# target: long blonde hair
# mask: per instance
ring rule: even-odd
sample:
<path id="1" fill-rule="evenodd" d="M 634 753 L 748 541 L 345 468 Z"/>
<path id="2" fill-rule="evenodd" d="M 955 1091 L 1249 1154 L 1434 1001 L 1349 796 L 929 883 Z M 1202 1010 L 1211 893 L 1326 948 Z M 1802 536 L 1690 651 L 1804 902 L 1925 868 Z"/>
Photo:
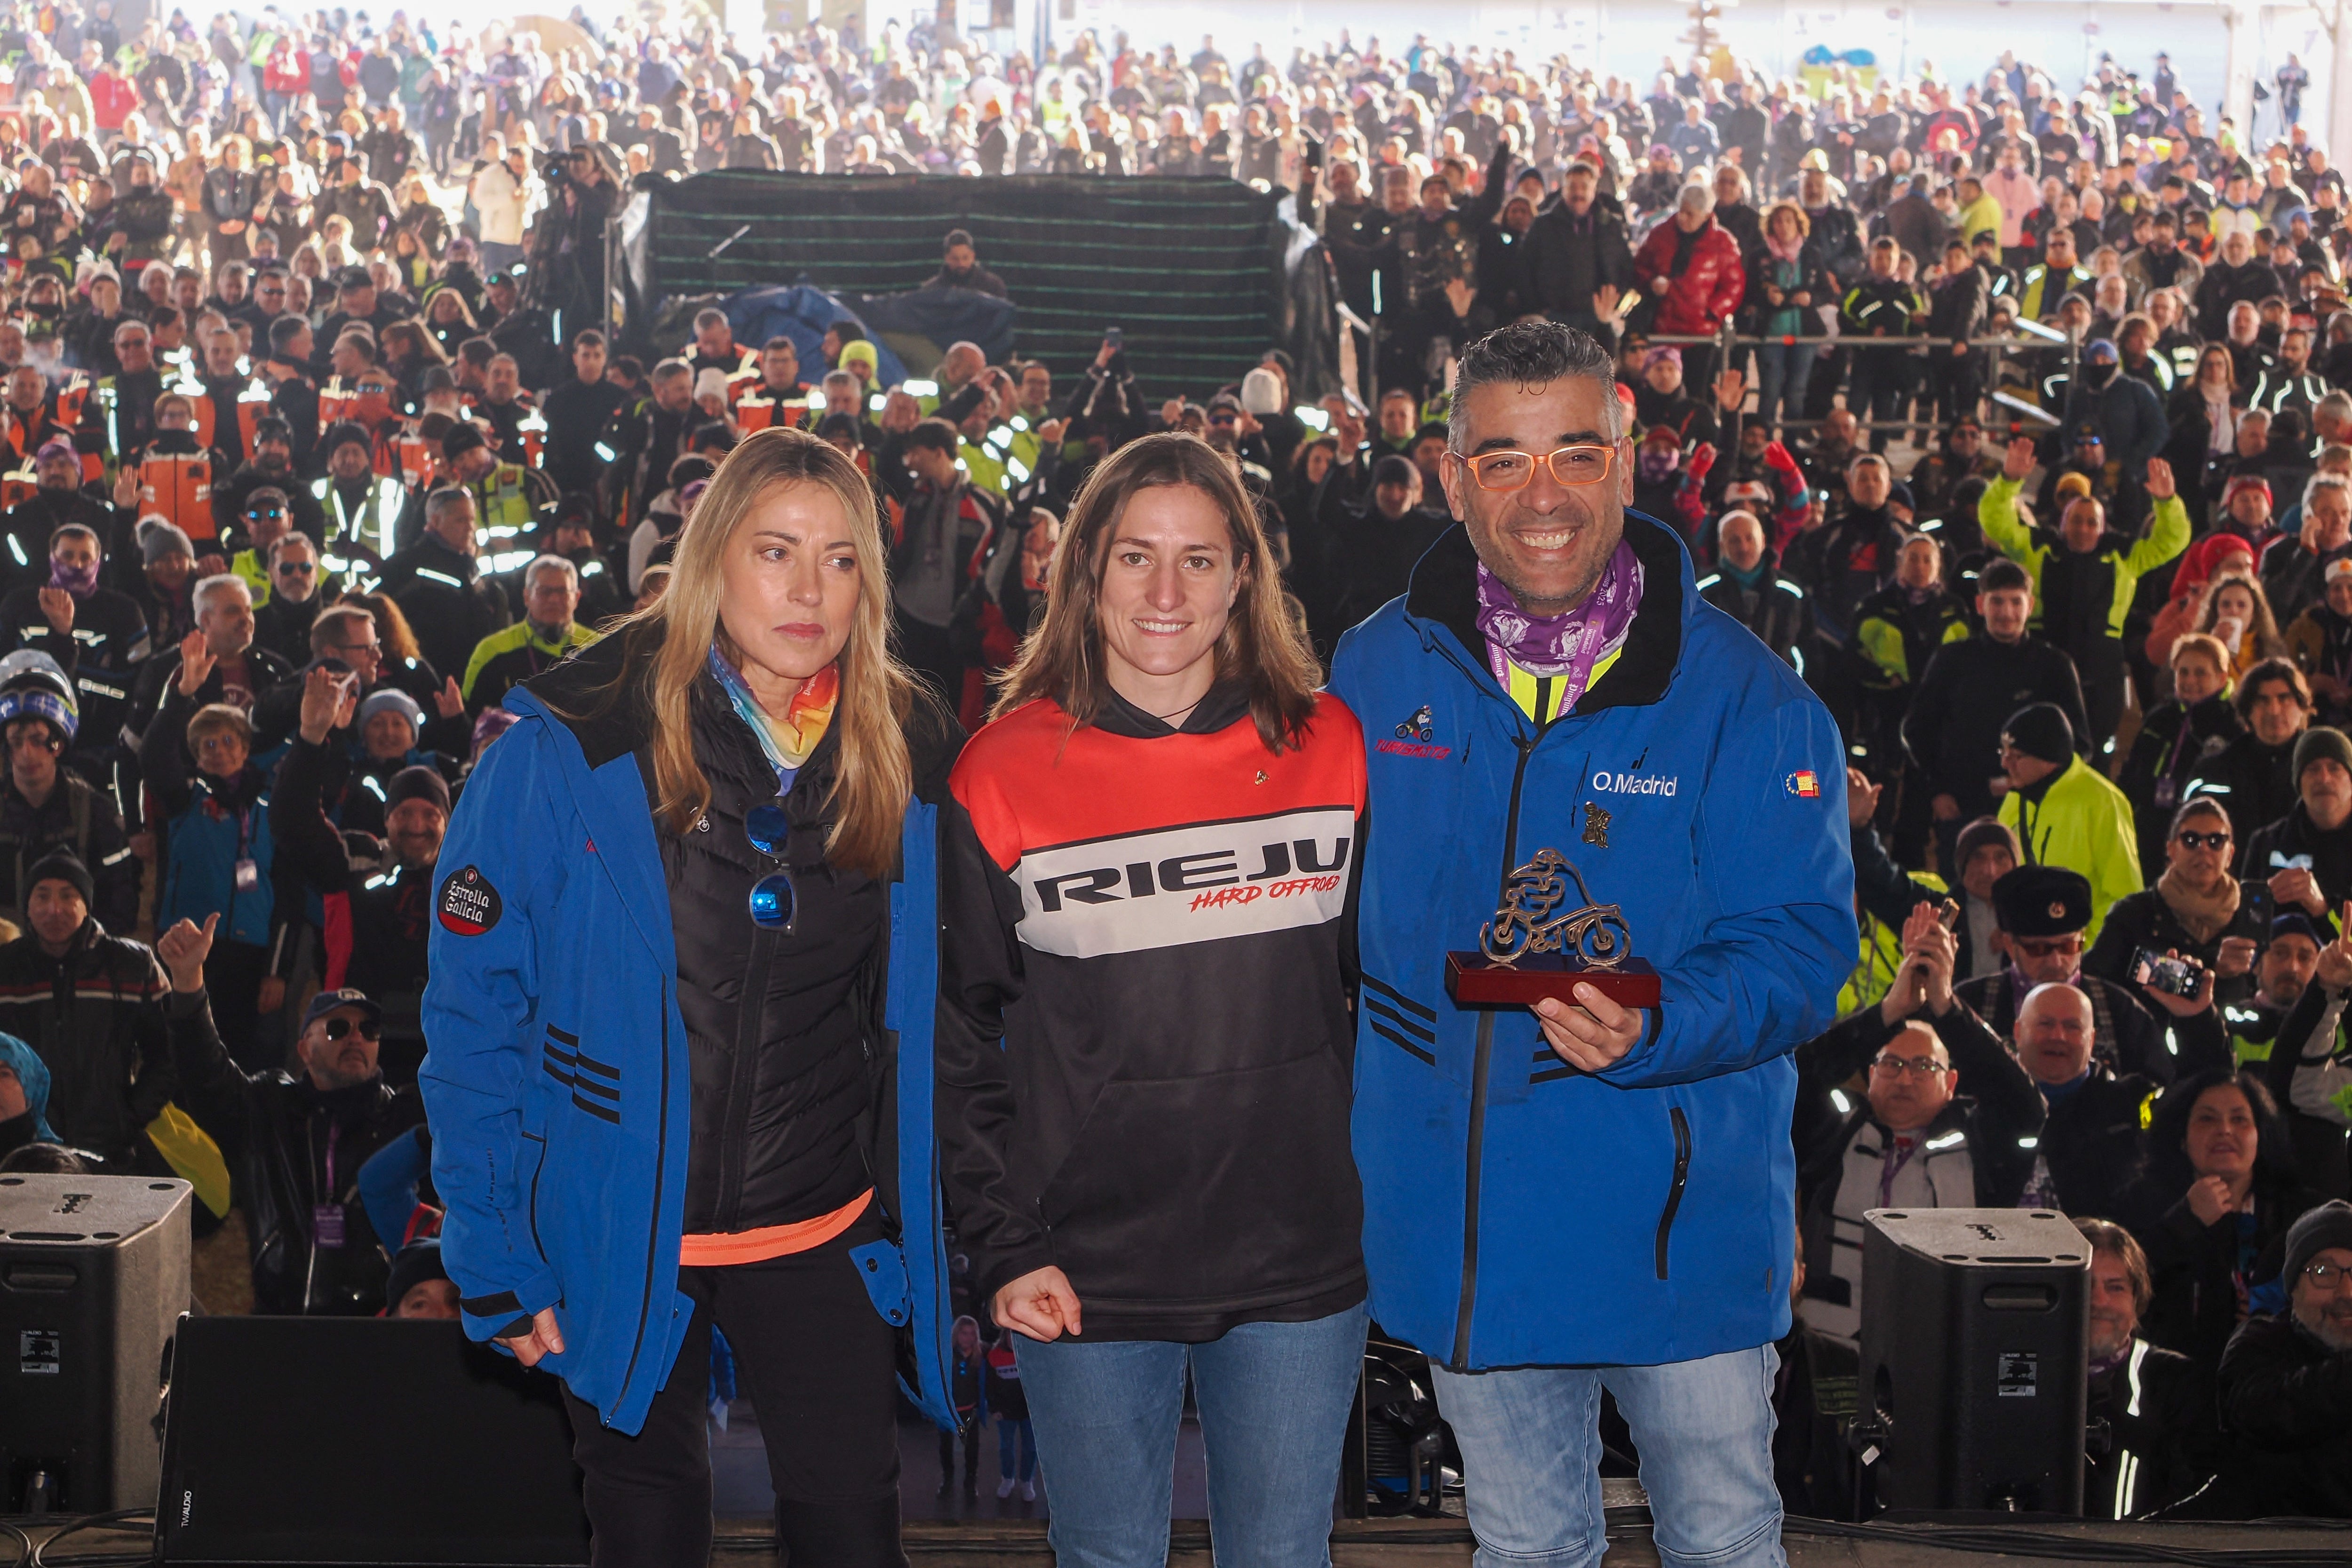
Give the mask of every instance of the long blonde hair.
<path id="1" fill-rule="evenodd" d="M 814 484 L 829 491 L 844 509 L 859 569 L 859 594 L 848 638 L 839 658 L 840 694 L 832 724 L 840 743 L 828 804 L 835 813 L 825 852 L 835 866 L 887 878 L 898 862 L 902 819 L 913 789 L 905 724 L 915 698 L 913 679 L 891 654 L 887 563 L 872 489 L 840 450 L 797 428 L 772 427 L 752 434 L 725 457 L 678 537 L 668 588 L 656 602 L 622 619 L 612 635 L 626 639 L 620 672 L 607 693 L 614 700 L 626 682 L 638 679 L 653 718 L 651 743 L 658 815 L 673 833 L 687 832 L 709 807 L 712 791 L 693 753 L 690 698 L 714 642 L 740 664 L 740 652 L 727 640 L 719 612 L 730 545 L 761 499 L 778 485 Z"/>
<path id="2" fill-rule="evenodd" d="M 1238 596 L 1214 649 L 1217 680 L 1243 684 L 1262 743 L 1276 752 L 1300 741 L 1314 710 L 1320 668 L 1284 604 L 1282 584 L 1258 514 L 1232 464 L 1198 437 L 1179 431 L 1142 437 L 1121 447 L 1092 470 L 1075 501 L 1050 565 L 1047 608 L 1003 678 L 992 718 L 1040 697 L 1056 701 L 1079 727 L 1093 722 L 1107 704 L 1109 693 L 1098 621 L 1099 589 L 1117 523 L 1135 494 L 1146 489 L 1180 486 L 1199 489 L 1224 513 L 1234 556 L 1244 574 Z"/>

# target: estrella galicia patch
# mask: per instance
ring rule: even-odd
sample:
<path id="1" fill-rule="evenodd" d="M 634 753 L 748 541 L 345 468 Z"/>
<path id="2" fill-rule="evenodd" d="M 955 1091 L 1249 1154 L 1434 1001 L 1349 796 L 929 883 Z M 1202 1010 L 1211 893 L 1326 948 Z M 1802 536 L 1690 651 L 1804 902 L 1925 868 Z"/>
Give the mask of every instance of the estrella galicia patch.
<path id="1" fill-rule="evenodd" d="M 445 929 L 462 936 L 478 936 L 494 928 L 502 915 L 502 901 L 497 890 L 477 867 L 469 864 L 450 875 L 443 884 L 437 905 L 437 918 Z"/>

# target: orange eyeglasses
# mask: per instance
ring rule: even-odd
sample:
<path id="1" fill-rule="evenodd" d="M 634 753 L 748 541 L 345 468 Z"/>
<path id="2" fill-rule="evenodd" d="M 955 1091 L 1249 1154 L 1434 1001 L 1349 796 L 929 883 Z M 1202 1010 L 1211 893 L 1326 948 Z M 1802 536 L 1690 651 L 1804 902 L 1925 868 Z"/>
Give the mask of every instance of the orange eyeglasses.
<path id="1" fill-rule="evenodd" d="M 1516 449 L 1498 449 L 1473 455 L 1448 452 L 1467 467 L 1479 488 L 1492 491 L 1512 491 L 1525 487 L 1532 479 L 1539 460 L 1534 454 Z M 1607 479 L 1612 469 L 1617 448 L 1612 445 L 1580 444 L 1559 447 L 1539 459 L 1549 467 L 1554 480 L 1564 487 L 1582 487 Z"/>

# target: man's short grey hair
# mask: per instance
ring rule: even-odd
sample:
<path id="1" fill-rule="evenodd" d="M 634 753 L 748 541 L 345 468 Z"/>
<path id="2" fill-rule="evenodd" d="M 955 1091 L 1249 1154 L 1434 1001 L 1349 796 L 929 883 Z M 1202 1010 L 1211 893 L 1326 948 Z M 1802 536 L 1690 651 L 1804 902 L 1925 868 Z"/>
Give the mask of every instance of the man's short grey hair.
<path id="1" fill-rule="evenodd" d="M 2316 495 L 2325 490 L 2337 491 L 2348 507 L 2352 507 L 2352 481 L 2344 475 L 2327 472 L 2314 473 L 2306 482 L 2302 498 L 2302 507 L 2308 512 Z"/>
<path id="2" fill-rule="evenodd" d="M 854 372 L 841 369 L 827 372 L 821 381 L 820 386 L 827 391 L 845 385 L 858 386 L 858 379 Z"/>
<path id="3" fill-rule="evenodd" d="M 1539 387 L 1566 376 L 1591 380 L 1601 393 L 1603 430 L 1612 442 L 1622 437 L 1626 417 L 1616 390 L 1616 367 L 1610 352 L 1591 335 L 1570 327 L 1543 320 L 1528 320 L 1499 328 L 1471 342 L 1459 362 L 1449 413 L 1449 447 L 1465 453 L 1467 394 L 1478 385 L 1506 383 L 1525 387 Z"/>
<path id="4" fill-rule="evenodd" d="M 1683 211 L 1703 214 L 1711 212 L 1715 204 L 1715 198 L 1710 185 L 1694 180 L 1682 187 L 1677 199 L 1678 208 Z"/>
<path id="5" fill-rule="evenodd" d="M 470 491 L 460 486 L 446 485 L 434 490 L 425 498 L 425 523 L 429 527 L 436 525 L 446 517 L 461 506 L 471 508 L 474 499 Z"/>
<path id="6" fill-rule="evenodd" d="M 232 590 L 249 603 L 252 597 L 250 587 L 244 579 L 232 573 L 225 573 L 205 578 L 197 583 L 192 592 L 191 602 L 200 615 L 209 600 Z"/>
<path id="7" fill-rule="evenodd" d="M 562 574 L 572 590 L 577 591 L 579 584 L 579 574 L 575 563 L 563 556 L 549 553 L 544 553 L 533 558 L 526 568 L 523 580 L 526 585 L 543 573 L 555 572 Z"/>
<path id="8" fill-rule="evenodd" d="M 305 533 L 299 531 L 289 531 L 272 543 L 268 553 L 268 563 L 274 569 L 285 550 L 291 545 L 299 544 L 317 553 L 317 544 Z"/>
<path id="9" fill-rule="evenodd" d="M 681 377 L 691 377 L 693 370 L 687 361 L 681 358 L 670 358 L 660 361 L 653 368 L 650 378 L 656 381 L 667 381 Z"/>

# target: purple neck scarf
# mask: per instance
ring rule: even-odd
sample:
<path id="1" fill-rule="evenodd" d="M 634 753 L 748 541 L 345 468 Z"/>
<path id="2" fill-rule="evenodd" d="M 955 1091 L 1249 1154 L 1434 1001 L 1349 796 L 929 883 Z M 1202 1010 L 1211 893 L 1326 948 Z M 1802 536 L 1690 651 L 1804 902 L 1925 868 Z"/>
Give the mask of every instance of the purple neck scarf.
<path id="1" fill-rule="evenodd" d="M 1561 615 L 1538 619 L 1527 615 L 1508 588 L 1482 564 L 1477 568 L 1477 624 L 1487 643 L 1490 669 L 1507 690 L 1511 664 L 1538 678 L 1564 678 L 1569 685 L 1557 711 L 1565 713 L 1582 696 L 1600 660 L 1622 647 L 1639 606 L 1643 586 L 1643 568 L 1631 545 L 1622 540 L 1586 601 Z"/>
<path id="2" fill-rule="evenodd" d="M 98 586 L 99 568 L 94 564 L 85 568 L 69 569 L 53 559 L 50 585 L 64 589 L 78 598 L 85 597 Z"/>

